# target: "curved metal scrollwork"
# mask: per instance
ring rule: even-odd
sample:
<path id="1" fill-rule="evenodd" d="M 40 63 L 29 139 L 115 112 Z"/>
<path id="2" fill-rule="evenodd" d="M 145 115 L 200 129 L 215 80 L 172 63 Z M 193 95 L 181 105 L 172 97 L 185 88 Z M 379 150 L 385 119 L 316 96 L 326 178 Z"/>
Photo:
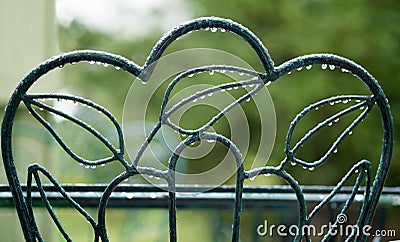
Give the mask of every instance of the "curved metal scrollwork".
<path id="1" fill-rule="evenodd" d="M 365 180 L 366 187 L 357 225 L 370 224 L 385 180 L 391 158 L 393 142 L 393 127 L 389 104 L 378 82 L 363 68 L 354 62 L 339 56 L 327 54 L 316 54 L 298 57 L 276 67 L 267 50 L 258 38 L 246 28 L 235 22 L 220 18 L 210 17 L 196 19 L 179 25 L 163 36 L 154 47 L 144 65 L 140 66 L 120 56 L 98 51 L 76 51 L 59 55 L 44 62 L 31 71 L 20 83 L 13 94 L 6 109 L 2 126 L 2 154 L 7 175 L 26 241 L 43 241 L 33 215 L 31 192 L 33 179 L 39 189 L 40 195 L 52 219 L 66 240 L 71 240 L 52 208 L 41 185 L 41 177 L 45 177 L 55 188 L 58 193 L 89 222 L 93 229 L 96 241 L 108 241 L 105 219 L 107 203 L 114 189 L 127 178 L 140 174 L 151 175 L 165 180 L 169 188 L 170 241 L 177 241 L 175 182 L 174 173 L 177 161 L 185 147 L 201 139 L 214 140 L 226 146 L 233 154 L 237 164 L 236 193 L 232 234 L 232 241 L 239 241 L 240 216 L 244 181 L 262 174 L 278 176 L 291 186 L 297 198 L 299 213 L 298 224 L 299 228 L 310 223 L 323 206 L 333 199 L 338 192 L 351 177 L 357 177 L 353 189 L 341 212 L 345 214 L 360 189 L 361 183 Z M 53 69 L 78 62 L 99 62 L 106 66 L 111 65 L 145 81 L 152 75 L 156 61 L 160 58 L 168 46 L 178 38 L 195 30 L 211 28 L 231 32 L 241 37 L 255 50 L 265 71 L 257 72 L 233 66 L 216 65 L 206 66 L 188 70 L 175 77 L 168 87 L 164 97 L 158 122 L 146 139 L 130 164 L 124 157 L 124 138 L 122 130 L 116 118 L 109 112 L 98 104 L 80 97 L 62 94 L 27 94 L 28 89 L 41 77 Z M 357 95 L 334 96 L 314 103 L 303 109 L 294 119 L 290 125 L 285 144 L 285 159 L 276 167 L 267 166 L 245 171 L 241 152 L 231 140 L 218 133 L 207 132 L 208 128 L 222 118 L 223 114 L 254 95 L 263 88 L 274 83 L 281 77 L 297 69 L 304 68 L 310 69 L 312 65 L 322 65 L 322 67 L 339 68 L 356 76 L 367 85 L 372 95 L 367 96 Z M 12 147 L 12 137 L 13 123 L 17 109 L 22 102 L 34 118 L 42 124 L 71 158 L 81 164 L 95 167 L 116 161 L 126 169 L 110 183 L 100 199 L 97 220 L 93 217 L 73 199 L 44 167 L 33 163 L 28 169 L 27 194 L 23 194 L 14 163 Z M 371 110 L 376 105 L 379 109 L 383 126 L 383 146 L 378 170 L 372 184 L 370 161 L 363 160 L 355 164 L 327 196 L 308 213 L 302 188 L 286 169 L 287 163 L 298 164 L 309 169 L 314 169 L 325 162 L 336 151 L 337 147 L 352 131 Z M 193 130 L 183 128 L 169 121 L 168 117 L 186 103 L 211 93 L 244 85 L 255 87 L 251 91 L 241 97 L 218 114 L 201 127 Z M 51 125 L 35 109 L 45 110 L 70 121 L 84 129 L 92 135 L 109 150 L 110 155 L 96 160 L 89 160 L 77 154 L 64 142 Z M 249 80 L 218 85 L 188 97 L 169 109 L 166 108 L 170 95 L 176 84 L 188 76 L 205 71 L 234 71 L 244 73 L 250 76 Z M 188 137 L 176 147 L 169 161 L 169 166 L 166 170 L 137 166 L 143 154 L 163 124 Z M 329 126 L 338 119 L 360 108 L 364 109 L 357 117 L 336 139 L 323 156 L 316 160 L 309 161 L 298 158 L 297 153 L 310 138 L 324 127 Z M 112 123 L 118 135 L 118 143 L 117 147 L 93 127 L 81 120 L 46 104 L 44 100 L 68 100 L 98 111 Z M 298 141 L 294 140 L 292 135 L 300 120 L 312 111 L 330 103 L 353 103 L 349 107 L 332 115 L 313 128 Z M 299 234 L 294 241 L 299 241 L 303 238 L 310 242 L 308 234 Z M 364 239 L 354 233 L 348 239 Z M 331 233 L 327 233 L 324 239 L 328 239 Z"/>

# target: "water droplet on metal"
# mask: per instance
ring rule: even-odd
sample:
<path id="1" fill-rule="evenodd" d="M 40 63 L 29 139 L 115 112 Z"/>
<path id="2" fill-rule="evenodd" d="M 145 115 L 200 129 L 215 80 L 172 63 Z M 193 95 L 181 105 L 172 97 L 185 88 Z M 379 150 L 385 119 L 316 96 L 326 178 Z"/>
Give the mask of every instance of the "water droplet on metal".
<path id="1" fill-rule="evenodd" d="M 346 69 L 342 68 L 341 67 L 341 71 L 345 73 L 349 73 L 350 71 Z"/>

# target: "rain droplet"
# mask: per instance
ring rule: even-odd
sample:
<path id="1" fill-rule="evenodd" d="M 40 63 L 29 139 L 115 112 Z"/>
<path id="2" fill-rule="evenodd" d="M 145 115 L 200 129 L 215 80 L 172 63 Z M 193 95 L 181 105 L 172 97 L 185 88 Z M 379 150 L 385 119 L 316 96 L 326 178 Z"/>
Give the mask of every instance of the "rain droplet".
<path id="1" fill-rule="evenodd" d="M 197 102 L 197 99 L 195 99 L 191 102 Z"/>
<path id="2" fill-rule="evenodd" d="M 214 75 L 214 70 L 210 70 L 209 73 L 209 75 Z"/>
<path id="3" fill-rule="evenodd" d="M 249 86 L 251 89 L 254 85 L 255 84 L 249 84 Z"/>
<path id="4" fill-rule="evenodd" d="M 250 97 L 245 100 L 246 102 L 250 102 L 251 98 Z"/>
<path id="5" fill-rule="evenodd" d="M 200 99 L 205 99 L 205 96 L 201 96 Z"/>
<path id="6" fill-rule="evenodd" d="M 95 61 L 89 61 L 89 65 L 90 63 L 91 65 L 95 64 Z"/>
<path id="7" fill-rule="evenodd" d="M 232 90 L 232 87 L 230 87 L 226 89 L 229 91 Z"/>
<path id="8" fill-rule="evenodd" d="M 98 65 L 102 65 L 102 62 L 98 61 L 96 61 L 97 66 Z"/>
<path id="9" fill-rule="evenodd" d="M 190 78 L 194 76 L 194 73 L 190 74 L 187 76 Z"/>
<path id="10" fill-rule="evenodd" d="M 102 164 L 99 166 L 103 167 L 107 164 Z"/>
<path id="11" fill-rule="evenodd" d="M 335 123 L 339 122 L 340 119 L 338 118 L 334 120 Z"/>
<path id="12" fill-rule="evenodd" d="M 351 130 L 348 135 L 352 135 L 353 132 Z"/>
<path id="13" fill-rule="evenodd" d="M 362 101 L 358 99 L 357 98 L 356 102 L 359 103 Z"/>
<path id="14" fill-rule="evenodd" d="M 225 70 L 220 70 L 220 73 L 225 73 L 227 71 Z"/>
<path id="15" fill-rule="evenodd" d="M 320 107 L 315 107 L 316 112 L 319 108 Z"/>
<path id="16" fill-rule="evenodd" d="M 96 169 L 96 165 L 93 165 L 89 168 L 93 169 Z"/>
<path id="17" fill-rule="evenodd" d="M 104 67 L 108 67 L 110 65 L 107 63 L 102 63 Z"/>
<path id="18" fill-rule="evenodd" d="M 291 166 L 296 166 L 296 163 L 294 162 L 290 162 Z"/>
<path id="19" fill-rule="evenodd" d="M 222 87 L 221 92 L 224 92 L 227 91 L 223 88 Z"/>
<path id="20" fill-rule="evenodd" d="M 332 126 L 333 124 L 331 121 L 328 125 L 328 126 Z"/>
<path id="21" fill-rule="evenodd" d="M 336 148 L 333 152 L 333 153 L 337 153 L 338 151 Z"/>
<path id="22" fill-rule="evenodd" d="M 182 134 L 181 133 L 182 137 L 187 137 L 187 134 L 183 133 Z"/>
<path id="23" fill-rule="evenodd" d="M 89 165 L 85 165 L 85 168 L 88 169 L 91 167 Z"/>
<path id="24" fill-rule="evenodd" d="M 210 27 L 211 32 L 215 33 L 218 29 L 216 27 L 212 27 L 211 29 Z"/>
<path id="25" fill-rule="evenodd" d="M 265 173 L 264 176 L 268 177 L 272 175 L 271 173 Z"/>
<path id="26" fill-rule="evenodd" d="M 351 100 L 343 100 L 343 104 L 345 104 L 349 102 Z"/>
<path id="27" fill-rule="evenodd" d="M 235 86 L 234 89 L 236 90 L 240 87 L 237 86 Z"/>
<path id="28" fill-rule="evenodd" d="M 216 141 L 212 139 L 207 139 L 207 142 L 210 143 L 214 143 Z"/>
<path id="29" fill-rule="evenodd" d="M 358 173 L 360 171 L 357 169 L 356 168 L 355 173 Z"/>
<path id="30" fill-rule="evenodd" d="M 211 97 L 213 94 L 214 93 L 211 93 L 207 94 L 207 96 Z"/>
<path id="31" fill-rule="evenodd" d="M 303 67 L 299 67 L 295 70 L 300 71 L 301 71 Z"/>
<path id="32" fill-rule="evenodd" d="M 141 82 L 144 86 L 145 84 L 146 86 L 147 82 L 142 80 Z"/>
<path id="33" fill-rule="evenodd" d="M 362 201 L 364 199 L 364 195 L 360 194 L 356 194 L 358 195 L 355 195 L 355 200 L 358 201 Z"/>
<path id="34" fill-rule="evenodd" d="M 239 72 L 239 75 L 242 76 L 245 74 L 243 72 Z"/>
<path id="35" fill-rule="evenodd" d="M 126 198 L 128 199 L 132 199 L 134 196 L 134 194 L 132 193 L 126 193 Z"/>
<path id="36" fill-rule="evenodd" d="M 154 193 L 150 193 L 150 198 L 152 199 L 156 199 L 157 197 L 158 196 Z"/>
<path id="37" fill-rule="evenodd" d="M 312 67 L 312 65 L 307 65 L 306 68 L 308 70 L 310 70 Z"/>
<path id="38" fill-rule="evenodd" d="M 117 70 L 118 70 L 122 69 L 118 66 L 115 66 L 113 67 Z"/>
<path id="39" fill-rule="evenodd" d="M 306 170 L 308 168 L 305 166 L 301 167 Z"/>
<path id="40" fill-rule="evenodd" d="M 224 33 L 225 31 L 226 33 L 226 29 L 222 28 L 220 28 L 220 31 Z"/>
<path id="41" fill-rule="evenodd" d="M 335 68 L 335 65 L 329 65 L 329 69 L 332 70 L 336 69 Z"/>
<path id="42" fill-rule="evenodd" d="M 322 64 L 321 67 L 324 71 L 327 67 L 327 64 Z"/>
<path id="43" fill-rule="evenodd" d="M 248 179 L 251 181 L 254 181 L 255 180 L 255 176 Z"/>
<path id="44" fill-rule="evenodd" d="M 203 29 L 206 31 L 209 31 L 210 29 L 211 28 L 207 27 Z"/>
<path id="45" fill-rule="evenodd" d="M 332 106 L 336 103 L 333 102 L 328 103 Z"/>
<path id="46" fill-rule="evenodd" d="M 342 68 L 341 67 L 341 71 L 345 73 L 349 73 L 350 71 L 346 69 Z"/>
<path id="47" fill-rule="evenodd" d="M 362 110 L 366 107 L 362 106 L 361 105 L 360 110 Z"/>
<path id="48" fill-rule="evenodd" d="M 314 167 L 309 167 L 308 170 L 310 171 L 312 171 L 316 168 Z"/>
<path id="49" fill-rule="evenodd" d="M 271 83 L 271 81 L 268 81 L 265 85 L 265 86 L 269 86 Z"/>
<path id="50" fill-rule="evenodd" d="M 289 75 L 290 75 L 293 73 L 291 72 L 286 73 Z"/>
<path id="51" fill-rule="evenodd" d="M 39 108 L 40 111 L 44 111 L 44 109 L 43 108 Z"/>

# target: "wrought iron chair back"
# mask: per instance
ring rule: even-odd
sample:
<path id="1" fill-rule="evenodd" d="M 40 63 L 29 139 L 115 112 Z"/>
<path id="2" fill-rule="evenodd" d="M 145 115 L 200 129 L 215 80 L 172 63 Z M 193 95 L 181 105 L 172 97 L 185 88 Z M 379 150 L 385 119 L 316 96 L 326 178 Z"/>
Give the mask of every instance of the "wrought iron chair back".
<path id="1" fill-rule="evenodd" d="M 392 118 L 388 102 L 383 91 L 374 77 L 359 65 L 345 58 L 329 54 L 313 54 L 292 59 L 276 67 L 267 50 L 258 38 L 246 28 L 232 21 L 214 17 L 206 17 L 193 20 L 177 26 L 163 36 L 154 47 L 144 65 L 140 66 L 125 58 L 108 53 L 95 51 L 76 51 L 59 55 L 44 62 L 32 70 L 20 83 L 12 95 L 6 108 L 1 131 L 2 153 L 5 169 L 26 241 L 42 241 L 42 237 L 36 223 L 33 211 L 31 193 L 34 180 L 47 209 L 59 230 L 67 240 L 72 240 L 54 212 L 42 186 L 39 174 L 44 175 L 69 204 L 82 214 L 92 226 L 95 236 L 95 241 L 108 241 L 106 226 L 105 213 L 108 201 L 112 193 L 125 179 L 140 174 L 151 175 L 165 180 L 168 185 L 168 200 L 170 241 L 177 241 L 176 216 L 176 188 L 174 172 L 177 161 L 185 147 L 199 140 L 215 140 L 226 146 L 233 154 L 236 160 L 237 166 L 232 233 L 232 241 L 239 241 L 240 222 L 244 181 L 259 175 L 276 175 L 289 184 L 297 198 L 298 204 L 298 228 L 310 224 L 315 214 L 336 195 L 351 176 L 357 176 L 356 182 L 349 197 L 340 212 L 345 214 L 353 201 L 364 179 L 366 185 L 357 225 L 362 226 L 371 223 L 387 174 L 391 158 L 393 142 L 393 129 Z M 285 159 L 276 167 L 266 166 L 245 171 L 241 152 L 232 141 L 220 134 L 207 132 L 207 129 L 223 116 L 223 111 L 215 116 L 209 123 L 195 130 L 191 130 L 176 126 L 169 122 L 165 109 L 170 93 L 176 84 L 191 74 L 204 71 L 240 71 L 252 77 L 244 84 L 254 84 L 256 88 L 239 99 L 232 106 L 239 104 L 253 95 L 259 90 L 279 80 L 279 78 L 299 68 L 309 68 L 314 65 L 325 67 L 339 68 L 356 76 L 369 88 L 371 95 L 347 95 L 331 97 L 310 105 L 302 110 L 290 124 L 285 144 Z M 261 73 L 233 66 L 213 65 L 185 71 L 174 79 L 168 88 L 163 101 L 158 122 L 139 150 L 131 164 L 124 157 L 124 138 L 121 126 L 111 113 L 99 105 L 89 100 L 76 96 L 61 94 L 28 94 L 30 87 L 49 71 L 66 65 L 84 61 L 101 63 L 119 68 L 144 81 L 148 80 L 153 73 L 154 63 L 160 58 L 168 46 L 181 36 L 200 29 L 221 29 L 225 32 L 231 32 L 239 36 L 250 45 L 258 56 L 264 69 Z M 43 167 L 37 164 L 30 165 L 28 169 L 27 191 L 24 195 L 15 166 L 12 145 L 13 123 L 19 105 L 24 105 L 34 118 L 45 127 L 70 157 L 80 164 L 91 166 L 105 165 L 110 162 L 118 162 L 126 169 L 105 188 L 99 203 L 97 219 L 93 218 L 80 204 L 73 200 L 52 175 Z M 363 160 L 354 165 L 332 191 L 311 211 L 307 212 L 306 201 L 301 186 L 285 168 L 291 163 L 312 169 L 322 164 L 334 153 L 338 145 L 343 141 L 371 110 L 373 106 L 378 106 L 383 128 L 383 145 L 379 166 L 374 179 L 371 178 L 371 165 L 369 161 Z M 36 111 L 37 107 L 60 116 L 87 130 L 111 151 L 111 156 L 92 161 L 82 158 L 67 146 L 50 124 Z M 315 161 L 310 162 L 297 158 L 297 150 L 316 132 L 344 115 L 363 107 L 363 111 L 339 136 L 324 156 Z M 188 135 L 186 139 L 180 143 L 170 158 L 168 170 L 158 170 L 151 167 L 139 167 L 138 163 L 146 148 L 163 125 L 167 125 L 182 134 Z M 118 133 L 118 146 L 113 145 L 107 138 L 83 121 L 60 110 L 56 110 L 42 101 L 49 99 L 59 99 L 72 101 L 96 110 L 112 122 Z M 300 120 L 311 111 L 329 103 L 354 101 L 354 105 L 328 118 L 319 124 L 293 146 L 292 135 Z M 235 82 L 218 86 L 218 90 L 231 88 L 245 83 Z M 299 233 L 294 240 L 299 242 L 303 238 L 310 242 L 309 235 Z M 363 236 L 353 233 L 349 238 L 363 240 Z M 194 99 L 205 94 L 201 93 L 190 98 Z M 331 236 L 327 232 L 325 240 Z"/>

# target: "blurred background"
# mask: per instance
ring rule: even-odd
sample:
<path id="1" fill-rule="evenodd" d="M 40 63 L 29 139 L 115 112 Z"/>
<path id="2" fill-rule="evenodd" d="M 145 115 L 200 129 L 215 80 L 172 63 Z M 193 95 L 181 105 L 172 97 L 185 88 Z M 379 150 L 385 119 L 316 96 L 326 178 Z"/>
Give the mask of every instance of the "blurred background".
<path id="1" fill-rule="evenodd" d="M 0 0 L 0 78 L 2 85 L 0 89 L 0 104 L 3 110 L 17 83 L 35 66 L 51 56 L 78 49 L 91 49 L 105 51 L 121 55 L 142 65 L 156 42 L 165 32 L 184 21 L 203 16 L 216 16 L 231 19 L 249 28 L 266 46 L 276 65 L 298 56 L 313 53 L 333 53 L 353 60 L 363 66 L 379 81 L 391 105 L 395 130 L 395 147 L 386 186 L 400 186 L 400 151 L 396 148 L 399 144 L 400 110 L 398 59 L 400 52 L 400 2 L 395 0 L 366 2 L 361 0 L 260 1 L 163 0 L 135 1 L 124 0 L 108 1 L 49 0 L 25 1 Z M 368 89 L 356 78 L 339 70 L 323 70 L 315 66 L 310 70 L 303 70 L 284 77 L 268 88 L 275 106 L 277 127 L 275 147 L 267 165 L 275 165 L 282 161 L 285 138 L 290 122 L 298 112 L 311 103 L 337 94 L 369 94 Z M 63 183 L 95 183 L 108 182 L 123 169 L 114 163 L 104 168 L 93 170 L 85 169 L 74 162 L 60 149 L 48 132 L 23 110 L 18 114 L 15 126 L 15 157 L 21 181 L 26 181 L 26 166 L 34 161 L 43 164 Z M 36 84 L 31 92 L 57 92 L 74 94 L 93 100 L 107 108 L 121 121 L 125 97 L 134 80 L 126 73 L 97 65 L 78 64 L 52 72 Z M 297 166 L 288 169 L 302 185 L 335 185 L 354 163 L 366 158 L 371 161 L 375 172 L 379 159 L 382 143 L 382 125 L 376 107 L 367 117 L 339 147 L 338 152 L 324 165 L 312 172 Z M 168 234 L 167 210 L 116 209 L 107 213 L 111 241 L 166 241 Z M 200 210 L 181 210 L 178 214 L 178 238 L 182 241 L 230 241 L 232 211 Z M 167 53 L 190 48 L 214 48 L 234 54 L 247 62 L 256 70 L 261 71 L 261 65 L 255 53 L 240 38 L 229 33 L 199 31 L 184 37 L 169 47 Z M 256 210 L 245 210 L 242 217 L 241 241 L 287 241 L 283 238 L 261 238 L 256 233 L 256 226 L 265 220 L 289 224 L 297 220 L 296 208 L 285 208 L 284 204 L 281 208 L 260 207 Z M 101 147 L 63 120 L 58 120 L 42 114 L 51 121 L 64 139 L 71 144 L 77 153 L 96 158 L 104 152 Z M 316 135 L 298 154 L 305 160 L 314 160 L 320 158 L 344 128 L 356 117 L 357 113 Z M 65 219 L 65 226 L 75 241 L 92 241 L 91 229 L 80 216 L 68 209 L 58 209 L 59 216 Z M 0 208 L 0 241 L 22 241 L 22 236 L 14 209 Z M 327 107 L 327 109 L 310 114 L 296 131 L 295 139 L 301 138 L 308 130 L 341 107 Z M 384 228 L 397 230 L 399 239 L 400 234 L 398 216 L 400 209 L 393 204 L 378 208 L 376 221 L 386 212 Z M 47 213 L 38 209 L 38 221 L 47 241 L 64 241 L 51 222 Z M 250 105 L 247 114 L 254 139 L 246 160 L 251 160 L 257 150 L 257 116 Z M 281 180 L 271 177 L 259 177 L 245 185 L 260 185 L 283 184 Z M 107 132 L 109 125 L 95 124 L 97 128 Z M 7 184 L 3 171 L 0 177 L 1 184 Z M 222 133 L 229 133 L 229 128 L 220 127 Z M 185 168 L 189 172 L 199 168 L 189 166 Z M 88 111 L 81 107 L 75 114 Z M 317 221 L 327 216 L 325 210 Z M 67 103 L 62 108 L 73 110 Z M 163 93 L 155 97 L 159 103 Z M 89 113 L 87 119 L 96 120 Z M 159 111 L 159 106 L 154 106 L 154 112 Z M 225 184 L 233 184 L 231 178 Z M 383 242 L 394 238 L 383 238 Z"/>

